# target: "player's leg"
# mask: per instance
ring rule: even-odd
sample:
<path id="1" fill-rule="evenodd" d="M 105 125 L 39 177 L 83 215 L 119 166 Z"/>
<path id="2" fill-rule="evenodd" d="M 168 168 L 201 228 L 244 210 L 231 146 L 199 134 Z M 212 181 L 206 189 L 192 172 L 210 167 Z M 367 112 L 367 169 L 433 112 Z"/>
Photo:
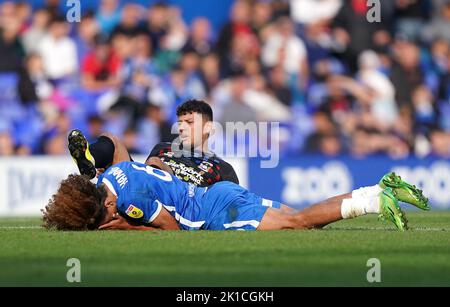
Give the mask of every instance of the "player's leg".
<path id="1" fill-rule="evenodd" d="M 288 214 L 296 214 L 300 211 L 293 208 L 283 204 L 282 203 L 279 209 L 282 212 Z"/>
<path id="2" fill-rule="evenodd" d="M 282 212 L 288 214 L 296 214 L 300 211 L 293 208 L 283 204 L 282 203 L 279 209 Z M 345 194 L 337 196 L 330 198 L 327 200 L 329 203 L 336 200 L 337 201 L 342 201 L 342 199 L 351 198 L 352 198 L 352 193 L 348 193 L 346 194 Z"/>
<path id="3" fill-rule="evenodd" d="M 399 176 L 392 172 L 387 174 L 382 177 L 377 185 L 367 187 L 363 187 L 353 191 L 351 195 L 354 198 L 359 198 L 374 197 L 386 188 L 391 188 L 393 194 L 398 201 L 404 202 L 412 205 L 420 209 L 425 210 L 430 210 L 430 207 L 428 203 L 428 199 L 424 196 L 422 190 L 404 180 Z"/>
<path id="4" fill-rule="evenodd" d="M 396 198 L 394 197 L 392 189 L 386 188 L 376 196 L 363 198 L 359 197 L 352 197 L 353 193 L 346 194 L 331 198 L 307 208 L 295 214 L 289 214 L 278 209 L 269 208 L 264 215 L 259 225 L 258 230 L 297 229 L 306 229 L 321 228 L 331 223 L 344 219 L 348 219 L 369 214 L 379 214 L 386 219 L 390 220 L 400 230 L 405 230 L 407 227 L 407 222 L 404 214 L 399 206 Z"/>
<path id="5" fill-rule="evenodd" d="M 294 214 L 286 210 L 280 209 L 288 207 L 284 205 L 279 209 L 269 208 L 264 215 L 259 225 L 258 230 L 269 230 L 292 229 L 307 229 L 320 228 L 328 224 L 342 219 L 341 208 L 343 198 L 335 197 L 314 205 Z"/>
<path id="6" fill-rule="evenodd" d="M 96 174 L 96 169 L 104 170 L 111 165 L 124 161 L 128 161 L 132 160 L 125 146 L 118 138 L 111 134 L 106 133 L 101 135 L 97 140 L 97 141 L 89 145 L 87 140 L 80 130 L 72 130 L 68 137 L 68 147 L 70 153 L 78 167 L 80 174 L 88 176 L 90 178 L 94 178 Z"/>
<path id="7" fill-rule="evenodd" d="M 415 206 L 420 209 L 425 210 L 430 210 L 430 207 L 428 203 L 428 199 L 423 194 L 422 190 L 418 189 L 415 185 L 412 185 L 405 181 L 399 176 L 392 172 L 382 177 L 378 185 L 379 187 L 384 188 L 388 187 L 392 188 L 393 192 L 395 196 L 398 200 Z"/>
<path id="8" fill-rule="evenodd" d="M 108 139 L 112 142 L 114 150 L 113 151 L 112 161 L 108 164 L 106 164 L 106 166 L 110 166 L 112 164 L 116 164 L 120 162 L 127 161 L 133 161 L 124 143 L 116 136 L 112 134 L 108 133 L 104 133 L 99 137 L 104 140 Z M 110 159 L 110 155 L 111 151 L 107 151 L 103 153 Z M 95 152 L 92 154 L 96 154 L 97 149 L 93 146 L 91 146 L 91 151 Z M 100 153 L 99 151 L 99 154 L 103 154 L 102 152 Z M 96 144 L 91 144 L 94 145 Z M 97 146 L 98 148 L 98 143 Z"/>
<path id="9" fill-rule="evenodd" d="M 87 140 L 80 130 L 75 129 L 70 132 L 68 136 L 68 147 L 70 154 L 75 162 L 78 168 L 81 175 L 85 175 L 92 179 L 96 176 L 95 160 L 90 151 L 89 145 Z"/>
<path id="10" fill-rule="evenodd" d="M 383 189 L 378 185 L 358 189 L 353 192 L 330 198 L 301 211 L 297 212 L 280 203 L 262 198 L 235 184 L 228 182 L 219 182 L 210 188 L 203 199 L 204 202 L 209 204 L 208 208 L 220 207 L 222 212 L 214 213 L 215 218 L 208 223 L 208 230 L 256 230 L 303 229 L 319 228 L 342 219 L 349 219 L 368 214 L 379 214 L 379 216 L 392 222 L 399 229 L 404 231 L 407 227 L 407 221 L 405 215 L 398 204 L 398 200 L 395 195 L 402 191 L 401 186 L 397 192 L 392 188 L 388 187 Z"/>

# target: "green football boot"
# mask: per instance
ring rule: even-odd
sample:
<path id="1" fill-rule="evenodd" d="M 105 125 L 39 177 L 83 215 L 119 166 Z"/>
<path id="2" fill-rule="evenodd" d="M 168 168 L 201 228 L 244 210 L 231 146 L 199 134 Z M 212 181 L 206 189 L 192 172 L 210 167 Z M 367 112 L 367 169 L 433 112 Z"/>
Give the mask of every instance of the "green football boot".
<path id="1" fill-rule="evenodd" d="M 393 193 L 396 199 L 399 201 L 411 204 L 412 205 L 423 210 L 430 210 L 427 198 L 423 194 L 422 190 L 418 189 L 415 185 L 412 185 L 401 179 L 401 177 L 397 175 L 393 172 L 391 172 L 382 177 L 378 185 L 383 189 L 387 187 L 392 188 Z"/>
<path id="2" fill-rule="evenodd" d="M 392 222 L 396 227 L 399 231 L 404 231 L 408 229 L 406 216 L 400 207 L 392 189 L 388 187 L 384 189 L 380 196 L 380 211 L 379 218 L 382 220 L 388 220 Z"/>
<path id="3" fill-rule="evenodd" d="M 80 130 L 72 130 L 68 136 L 68 148 L 71 155 L 73 159 L 77 165 L 81 175 L 88 176 L 90 180 L 96 176 L 96 172 L 94 159 L 89 151 L 89 145 L 87 140 Z"/>

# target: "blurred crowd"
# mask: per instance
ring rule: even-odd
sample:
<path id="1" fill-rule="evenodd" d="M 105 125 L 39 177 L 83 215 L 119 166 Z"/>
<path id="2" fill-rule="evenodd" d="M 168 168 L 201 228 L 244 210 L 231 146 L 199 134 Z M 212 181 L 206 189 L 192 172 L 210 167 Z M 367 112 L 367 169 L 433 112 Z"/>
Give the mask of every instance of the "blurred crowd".
<path id="1" fill-rule="evenodd" d="M 45 6 L 33 10 L 27 2 L 3 2 L 0 6 L 0 155 L 66 154 L 66 133 L 73 128 L 83 129 L 92 141 L 104 130 L 121 136 L 131 152 L 146 154 L 158 141 L 170 141 L 176 136 L 171 133 L 172 124 L 176 122 L 176 107 L 189 98 L 204 99 L 213 107 L 215 120 L 221 123 L 232 121 L 253 122 L 272 121 L 280 122 L 280 145 L 283 154 L 320 153 L 329 156 L 348 154 L 359 157 L 377 154 L 400 158 L 412 155 L 450 157 L 450 0 L 403 0 L 381 1 L 381 22 L 368 23 L 368 0 L 236 0 L 230 9 L 228 22 L 216 30 L 207 17 L 198 17 L 188 24 L 183 20 L 180 8 L 160 2 L 147 7 L 126 1 L 101 0 L 97 10 L 82 12 L 80 23 L 67 23 L 58 0 L 47 0 Z"/>

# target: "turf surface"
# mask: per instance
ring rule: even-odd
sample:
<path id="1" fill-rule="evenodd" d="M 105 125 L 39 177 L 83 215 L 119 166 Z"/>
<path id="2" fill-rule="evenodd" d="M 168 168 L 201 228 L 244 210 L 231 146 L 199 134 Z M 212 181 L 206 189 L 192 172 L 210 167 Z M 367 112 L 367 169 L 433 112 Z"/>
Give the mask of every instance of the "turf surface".
<path id="1" fill-rule="evenodd" d="M 378 222 L 375 216 L 370 216 L 336 223 L 323 230 L 305 231 L 241 232 L 139 232 L 129 231 L 59 232 L 42 230 L 39 219 L 0 219 L 0 286 L 74 286 L 247 286 L 384 286 L 393 285 L 410 286 L 425 285 L 450 286 L 450 212 L 409 212 L 408 217 L 411 230 L 403 233 L 393 229 L 391 225 Z M 74 257 L 81 261 L 81 283 L 75 284 L 66 282 L 67 260 Z M 368 258 L 378 258 L 381 262 L 381 283 L 371 284 L 366 280 Z"/>

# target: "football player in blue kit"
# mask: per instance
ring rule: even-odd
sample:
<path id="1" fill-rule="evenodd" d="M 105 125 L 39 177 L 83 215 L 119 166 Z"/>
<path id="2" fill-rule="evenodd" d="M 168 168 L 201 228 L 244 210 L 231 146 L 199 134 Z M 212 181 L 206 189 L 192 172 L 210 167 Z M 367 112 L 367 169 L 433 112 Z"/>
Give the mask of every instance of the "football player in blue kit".
<path id="1" fill-rule="evenodd" d="M 404 213 L 398 205 L 398 201 L 403 201 L 425 210 L 429 209 L 427 200 L 419 189 L 406 183 L 393 173 L 385 175 L 377 185 L 361 188 L 349 193 L 331 198 L 300 211 L 296 211 L 278 202 L 262 198 L 231 182 L 219 182 L 209 187 L 200 187 L 184 182 L 165 171 L 140 163 L 124 161 L 109 167 L 98 179 L 97 186 L 90 182 L 89 177 L 78 175 L 71 175 L 62 182 L 56 194 L 52 196 L 43 213 L 44 228 L 55 228 L 61 230 L 126 229 L 158 230 L 265 230 L 321 228 L 329 223 L 373 213 L 378 214 L 391 222 L 400 230 L 407 230 L 407 221 Z M 129 223 L 127 219 L 132 219 L 135 223 Z"/>
<path id="2" fill-rule="evenodd" d="M 167 220 L 175 219 L 179 227 L 184 230 L 196 230 L 200 229 L 219 230 L 234 229 L 251 230 L 257 228 L 265 212 L 268 207 L 281 208 L 281 204 L 264 199 L 249 192 L 237 184 L 229 182 L 220 182 L 209 187 L 197 187 L 192 184 L 186 184 L 176 177 L 168 173 L 144 164 L 125 162 L 121 162 L 111 168 L 99 177 L 97 185 L 104 185 L 111 194 L 113 203 L 112 210 L 113 215 L 117 211 L 133 219 L 138 219 L 147 225 L 153 223 L 162 211 L 166 211 L 172 216 Z"/>

